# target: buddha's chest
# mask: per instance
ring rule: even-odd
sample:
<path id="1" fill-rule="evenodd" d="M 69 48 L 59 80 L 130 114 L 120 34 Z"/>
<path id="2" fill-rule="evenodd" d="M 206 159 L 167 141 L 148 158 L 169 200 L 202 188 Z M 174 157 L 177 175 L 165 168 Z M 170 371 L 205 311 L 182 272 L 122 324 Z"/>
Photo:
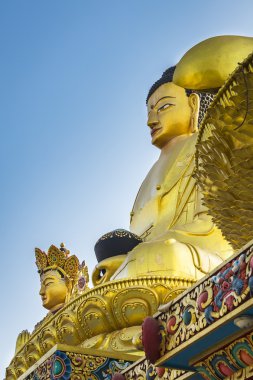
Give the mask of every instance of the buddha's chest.
<path id="1" fill-rule="evenodd" d="M 163 170 L 157 170 L 157 167 L 153 167 L 148 176 L 143 183 L 139 192 L 133 209 L 131 223 L 131 230 L 140 236 L 142 236 L 154 226 L 159 234 L 171 226 L 176 218 L 180 217 L 181 223 L 186 223 L 189 215 L 184 206 L 187 204 L 187 210 L 193 206 L 194 200 L 193 192 L 194 182 L 192 177 L 193 165 L 193 156 L 188 156 L 182 161 L 175 161 L 173 167 L 171 165 L 168 171 L 164 173 Z"/>

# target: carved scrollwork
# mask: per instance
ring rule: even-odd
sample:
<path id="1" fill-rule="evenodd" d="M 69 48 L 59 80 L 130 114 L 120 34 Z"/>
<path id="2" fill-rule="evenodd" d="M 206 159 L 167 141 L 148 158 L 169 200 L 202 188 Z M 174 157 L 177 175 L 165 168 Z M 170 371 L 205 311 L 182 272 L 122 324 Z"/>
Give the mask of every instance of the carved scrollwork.
<path id="1" fill-rule="evenodd" d="M 80 328 L 79 327 L 76 315 L 73 311 L 67 310 L 61 314 L 58 318 L 56 322 L 56 327 L 57 335 L 59 338 L 61 343 L 64 343 L 70 345 L 77 345 L 81 343 L 83 339 L 83 335 Z"/>
<path id="2" fill-rule="evenodd" d="M 14 364 L 15 368 L 15 372 L 17 377 L 19 377 L 28 369 L 26 361 L 23 355 L 17 355 L 15 358 Z"/>
<path id="3" fill-rule="evenodd" d="M 14 365 L 14 361 L 12 364 L 12 365 L 9 366 L 6 370 L 6 379 L 11 380 L 16 380 L 17 377 Z"/>
<path id="4" fill-rule="evenodd" d="M 41 331 L 38 337 L 39 343 L 40 341 L 40 346 L 43 353 L 45 353 L 49 351 L 57 342 L 56 333 L 55 327 L 51 325 L 51 326 L 49 325 Z"/>
<path id="5" fill-rule="evenodd" d="M 150 289 L 143 287 L 136 287 L 134 288 L 121 290 L 114 298 L 112 302 L 112 306 L 113 314 L 116 320 L 118 325 L 122 328 L 132 326 L 140 325 L 143 321 L 145 317 L 152 315 L 157 311 L 159 305 L 158 298 L 157 294 Z"/>
<path id="6" fill-rule="evenodd" d="M 29 368 L 31 366 L 38 360 L 39 360 L 43 353 L 40 347 L 38 337 L 35 337 L 37 338 L 31 341 L 26 344 L 24 352 L 25 354 L 25 358 Z"/>
<path id="7" fill-rule="evenodd" d="M 179 288 L 173 289 L 169 292 L 168 292 L 164 298 L 163 303 L 164 304 L 166 304 L 173 300 L 175 298 L 184 291 L 187 287 L 177 287 Z M 191 284 L 188 287 L 189 287 L 193 284 Z"/>
<path id="8" fill-rule="evenodd" d="M 114 321 L 112 317 L 112 312 L 109 304 L 107 300 L 101 296 L 97 295 L 97 296 L 90 297 L 83 302 L 79 307 L 77 311 L 77 318 L 85 333 L 87 338 L 103 333 L 112 331 L 117 328 Z"/>
<path id="9" fill-rule="evenodd" d="M 109 347 L 110 351 L 121 352 L 126 352 L 136 351 L 136 346 L 133 345 L 133 340 L 136 335 L 141 334 L 141 327 L 139 326 L 134 326 L 132 327 L 126 328 L 120 331 L 115 331 L 117 332 L 112 333 L 109 341 Z"/>
<path id="10" fill-rule="evenodd" d="M 159 367 L 155 367 L 154 365 L 150 364 L 148 360 L 144 358 L 144 360 L 137 362 L 137 364 L 134 364 L 128 367 L 126 370 L 122 371 L 126 380 L 130 380 L 134 379 L 139 380 L 144 380 L 148 379 L 157 380 L 161 379 L 162 380 L 179 380 L 187 377 L 183 376 L 183 375 L 187 373 L 181 370 L 173 370 L 165 368 Z"/>
<path id="11" fill-rule="evenodd" d="M 132 279 L 125 279 L 104 284 L 88 291 L 73 300 L 58 312 L 54 315 L 50 314 L 40 323 L 37 326 L 26 342 L 17 354 L 24 356 L 28 369 L 56 344 L 59 343 L 86 348 L 107 349 L 111 352 L 125 348 L 130 352 L 134 347 L 132 329 L 140 327 L 145 317 L 155 313 L 160 303 L 176 294 L 173 289 L 182 289 L 186 285 L 184 280 L 177 279 L 177 280 L 159 276 L 160 277 L 147 277 Z M 15 373 L 15 357 L 9 367 L 7 380 L 14 380 L 18 377 Z"/>

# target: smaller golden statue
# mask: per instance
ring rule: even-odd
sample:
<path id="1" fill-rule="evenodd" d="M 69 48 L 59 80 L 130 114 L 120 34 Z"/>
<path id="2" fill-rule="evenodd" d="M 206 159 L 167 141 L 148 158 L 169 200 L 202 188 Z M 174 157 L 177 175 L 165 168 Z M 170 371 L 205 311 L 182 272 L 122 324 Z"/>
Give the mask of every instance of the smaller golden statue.
<path id="1" fill-rule="evenodd" d="M 36 263 L 40 276 L 41 286 L 39 294 L 41 296 L 43 307 L 50 311 L 43 320 L 36 324 L 35 328 L 32 334 L 44 324 L 56 313 L 77 296 L 82 294 L 88 290 L 89 277 L 88 270 L 84 260 L 80 265 L 78 258 L 74 255 L 70 255 L 70 251 L 66 249 L 64 243 L 61 242 L 60 249 L 53 245 L 50 246 L 47 254 L 39 248 L 35 248 Z M 31 335 L 26 329 L 18 335 L 15 352 L 17 353 L 30 339 Z"/>
<path id="2" fill-rule="evenodd" d="M 88 269 L 84 261 L 80 266 L 78 258 L 74 255 L 69 256 L 70 251 L 66 249 L 62 242 L 59 250 L 54 244 L 49 247 L 48 254 L 35 247 L 36 264 L 40 275 L 41 284 L 40 293 L 42 300 L 43 306 L 52 313 L 56 312 L 64 306 L 72 297 L 82 293 L 86 289 L 87 291 L 87 285 L 89 278 L 88 273 Z"/>

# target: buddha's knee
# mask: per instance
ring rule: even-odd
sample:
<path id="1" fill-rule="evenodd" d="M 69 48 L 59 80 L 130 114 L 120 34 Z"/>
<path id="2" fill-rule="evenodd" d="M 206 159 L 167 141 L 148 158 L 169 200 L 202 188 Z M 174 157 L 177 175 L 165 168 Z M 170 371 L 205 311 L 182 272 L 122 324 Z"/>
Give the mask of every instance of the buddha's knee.
<path id="1" fill-rule="evenodd" d="M 165 244 L 169 246 L 170 254 L 171 258 L 175 259 L 178 267 L 186 268 L 184 267 L 187 266 L 194 268 L 194 275 L 196 279 L 200 279 L 202 277 L 207 274 L 222 262 L 222 258 L 214 252 L 210 252 L 202 249 L 198 246 L 187 243 L 183 243 L 179 242 L 174 239 L 169 239 L 165 241 Z M 190 272 L 193 274 L 193 271 Z"/>
<path id="2" fill-rule="evenodd" d="M 221 261 L 220 257 L 215 254 L 206 251 L 190 244 L 184 243 L 172 238 L 162 241 L 156 241 L 143 243 L 136 247 L 129 255 L 128 261 L 136 261 L 136 272 L 138 273 L 146 271 L 149 274 L 163 274 L 172 277 L 198 280 L 218 265 L 219 265 Z"/>
<path id="3" fill-rule="evenodd" d="M 140 244 L 131 251 L 128 254 L 125 260 L 112 278 L 112 279 L 116 279 L 128 277 L 135 277 L 151 275 L 166 276 L 166 277 L 196 280 L 196 270 L 193 262 L 191 249 L 186 244 L 178 242 L 174 239 L 169 239 L 169 240 L 146 242 Z"/>

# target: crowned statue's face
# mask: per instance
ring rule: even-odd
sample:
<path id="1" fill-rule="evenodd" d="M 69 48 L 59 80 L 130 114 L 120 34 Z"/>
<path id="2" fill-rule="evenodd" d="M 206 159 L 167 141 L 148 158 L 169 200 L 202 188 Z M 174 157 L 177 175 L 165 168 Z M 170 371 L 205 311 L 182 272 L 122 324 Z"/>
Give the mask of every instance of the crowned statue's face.
<path id="1" fill-rule="evenodd" d="M 150 128 L 152 143 L 154 145 L 161 149 L 171 140 L 176 137 L 182 135 L 186 135 L 192 133 L 191 123 L 193 119 L 196 119 L 198 110 L 194 105 L 196 94 L 191 94 L 190 97 L 187 96 L 184 88 L 178 86 L 171 82 L 162 85 L 151 95 L 148 101 L 148 119 L 147 123 Z"/>
<path id="2" fill-rule="evenodd" d="M 39 293 L 42 299 L 43 306 L 52 312 L 56 311 L 61 308 L 64 304 L 68 293 L 68 290 L 65 279 L 61 277 L 60 273 L 56 270 L 49 270 L 41 275 L 41 287 Z"/>

